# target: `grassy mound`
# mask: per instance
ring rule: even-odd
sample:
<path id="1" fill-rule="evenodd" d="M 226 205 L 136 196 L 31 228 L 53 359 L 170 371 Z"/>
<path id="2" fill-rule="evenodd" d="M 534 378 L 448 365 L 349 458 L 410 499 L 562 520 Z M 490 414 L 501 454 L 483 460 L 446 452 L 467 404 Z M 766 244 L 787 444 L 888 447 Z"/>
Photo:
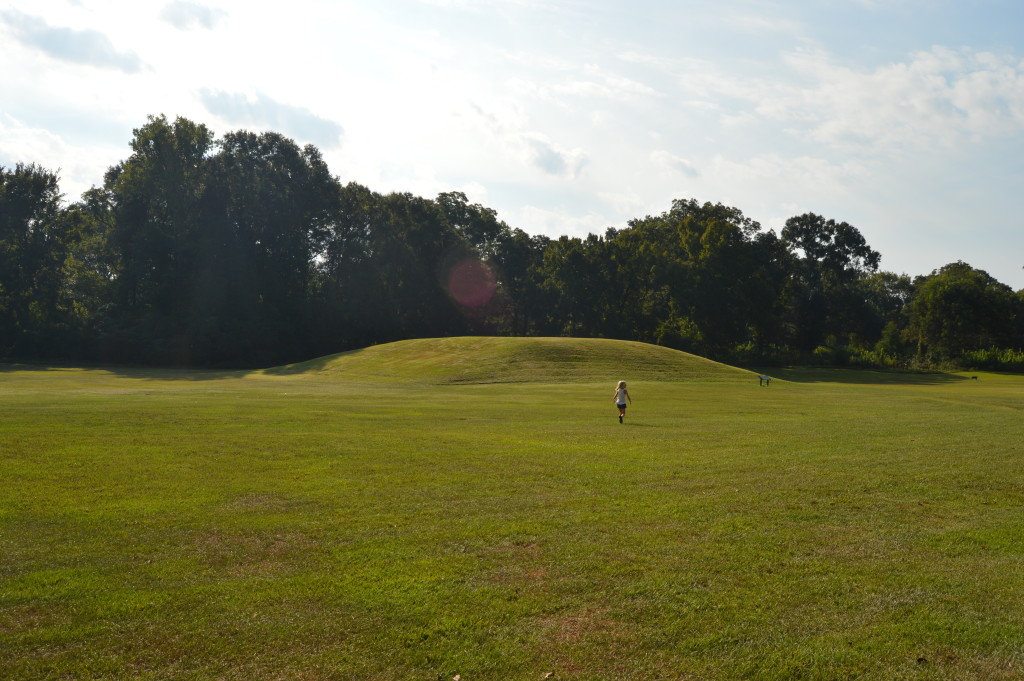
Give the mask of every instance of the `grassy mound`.
<path id="1" fill-rule="evenodd" d="M 690 354 L 644 343 L 604 339 L 548 338 L 453 337 L 409 340 L 380 345 L 269 370 L 267 374 L 308 374 L 337 377 L 359 382 L 455 383 L 490 383 L 635 380 L 684 381 L 716 381 L 749 380 L 752 373 Z"/>

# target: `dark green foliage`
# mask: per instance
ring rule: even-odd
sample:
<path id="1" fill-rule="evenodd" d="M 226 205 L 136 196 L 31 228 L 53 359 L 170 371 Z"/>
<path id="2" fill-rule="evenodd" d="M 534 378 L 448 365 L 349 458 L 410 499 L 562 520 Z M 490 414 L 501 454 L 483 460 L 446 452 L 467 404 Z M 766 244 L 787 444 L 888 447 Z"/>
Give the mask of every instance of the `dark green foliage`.
<path id="1" fill-rule="evenodd" d="M 860 232 L 853 226 L 809 213 L 788 219 L 780 235 L 787 246 L 801 254 L 797 264 L 794 280 L 796 292 L 794 307 L 798 330 L 798 344 L 801 350 L 810 351 L 834 338 L 850 334 L 866 335 L 876 330 L 870 328 L 871 309 L 863 289 L 866 276 L 877 271 L 881 254 L 870 249 Z"/>
<path id="2" fill-rule="evenodd" d="M 34 165 L 18 164 L 11 170 L 0 167 L 0 354 L 30 357 L 44 357 L 64 354 L 66 346 L 73 343 L 75 314 L 73 291 L 76 284 L 64 267 L 72 246 L 81 242 L 73 212 L 62 212 L 57 175 Z"/>
<path id="3" fill-rule="evenodd" d="M 541 270 L 543 266 L 543 255 L 551 241 L 547 236 L 531 236 L 519 229 L 501 231 L 489 262 L 496 271 L 505 298 L 501 331 L 512 336 L 528 335 L 537 331 L 543 307 L 542 303 Z"/>
<path id="4" fill-rule="evenodd" d="M 1016 318 L 1020 311 L 1020 298 L 1008 287 L 998 282 L 985 272 L 959 261 L 945 266 L 925 277 L 918 278 L 914 297 L 910 304 L 910 324 L 907 334 L 917 342 L 920 354 L 940 359 L 951 359 L 965 351 L 973 351 L 991 347 L 1019 347 L 1019 336 L 1015 338 Z"/>
<path id="5" fill-rule="evenodd" d="M 103 184 L 63 207 L 55 174 L 33 165 L 0 170 L 0 355 L 202 366 L 269 366 L 400 339 L 471 334 L 602 337 L 645 341 L 736 363 L 764 364 L 806 361 L 893 367 L 955 361 L 1016 366 L 1013 351 L 1024 348 L 1024 297 L 962 262 L 917 279 L 878 270 L 880 258 L 854 226 L 809 213 L 789 219 L 778 236 L 731 206 L 676 199 L 664 214 L 630 220 L 627 227 L 581 237 L 531 236 L 500 221 L 495 212 L 454 191 L 429 199 L 402 193 L 383 195 L 332 176 L 318 150 L 274 133 L 230 132 L 218 140 L 204 124 L 159 116 L 134 131 L 130 156 L 107 172 Z"/>

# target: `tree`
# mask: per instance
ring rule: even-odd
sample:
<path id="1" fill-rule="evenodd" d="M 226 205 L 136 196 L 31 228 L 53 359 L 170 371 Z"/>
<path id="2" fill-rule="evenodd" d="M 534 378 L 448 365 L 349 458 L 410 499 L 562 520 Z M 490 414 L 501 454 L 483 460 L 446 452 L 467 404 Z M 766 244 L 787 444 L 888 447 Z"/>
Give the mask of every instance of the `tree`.
<path id="1" fill-rule="evenodd" d="M 607 261 L 607 309 L 604 322 L 605 332 L 609 337 L 635 339 L 678 347 L 686 346 L 686 340 L 678 332 L 679 313 L 673 306 L 672 295 L 673 285 L 682 285 L 687 279 L 683 271 L 686 266 L 678 259 L 679 245 L 674 227 L 664 216 L 648 217 L 641 220 L 633 220 L 625 230 L 606 230 L 604 254 Z"/>
<path id="2" fill-rule="evenodd" d="M 163 116 L 150 116 L 146 125 L 135 130 L 131 146 L 133 153 L 127 160 L 109 170 L 105 179 L 105 187 L 112 200 L 115 227 L 111 237 L 122 259 L 118 288 L 121 305 L 136 314 L 154 313 L 168 317 L 181 310 L 187 302 L 186 294 L 194 258 L 200 200 L 205 189 L 207 157 L 213 146 L 213 134 L 207 127 L 179 117 L 172 124 Z"/>
<path id="3" fill-rule="evenodd" d="M 243 358 L 246 363 L 280 363 L 305 358 L 315 344 L 313 305 L 327 244 L 340 208 L 340 184 L 330 174 L 318 150 L 310 145 L 303 148 L 281 134 L 240 131 L 226 134 L 217 144 L 218 151 L 209 161 L 203 208 L 203 228 L 197 242 L 202 247 L 192 288 L 189 333 L 215 353 L 209 360 L 221 362 Z"/>
<path id="4" fill-rule="evenodd" d="M 865 347 L 884 341 L 883 347 L 876 349 L 893 358 L 903 355 L 902 346 L 895 342 L 899 334 L 908 324 L 908 306 L 913 294 L 913 283 L 909 276 L 881 271 L 862 277 L 857 285 L 860 297 L 867 305 L 863 308 L 862 323 L 860 327 L 860 340 Z"/>
<path id="5" fill-rule="evenodd" d="M 66 245 L 60 219 L 61 211 L 59 185 L 57 175 L 33 164 L 27 165 L 18 163 L 12 171 L 0 166 L 0 354 L 29 354 L 53 352 L 48 342 L 47 333 L 55 323 L 63 284 L 62 264 Z"/>
<path id="6" fill-rule="evenodd" d="M 745 256 L 751 260 L 742 274 L 742 284 L 738 290 L 744 303 L 751 344 L 757 358 L 768 358 L 772 352 L 771 348 L 781 348 L 786 345 L 790 332 L 787 323 L 788 310 L 787 303 L 791 299 L 792 279 L 796 266 L 793 255 L 774 231 L 756 233 L 750 243 Z"/>
<path id="7" fill-rule="evenodd" d="M 618 290 L 618 318 L 630 320 L 629 333 L 622 335 L 722 357 L 741 344 L 753 342 L 761 349 L 782 340 L 781 314 L 792 263 L 788 252 L 772 232 L 762 232 L 758 223 L 744 216 L 740 210 L 719 204 L 676 200 L 669 211 L 658 216 L 631 221 L 627 230 L 609 232 L 610 255 L 615 266 L 613 274 Z"/>
<path id="8" fill-rule="evenodd" d="M 107 360 L 216 365 L 271 365 L 399 338 L 486 332 L 617 337 L 659 343 L 731 361 L 768 361 L 801 350 L 805 357 L 824 344 L 885 364 L 909 355 L 908 344 L 934 359 L 956 358 L 966 350 L 1024 346 L 1024 297 L 964 263 L 954 263 L 917 279 L 878 270 L 880 257 L 853 226 L 809 213 L 788 219 L 779 237 L 729 206 L 678 199 L 662 214 L 629 221 L 627 227 L 584 238 L 531 236 L 500 221 L 494 210 L 471 203 L 462 192 L 443 192 L 432 200 L 401 193 L 381 195 L 355 183 L 340 185 L 314 146 L 301 147 L 279 133 L 232 132 L 218 141 L 204 125 L 159 115 L 134 131 L 129 158 L 109 169 L 102 184 L 68 207 L 62 204 L 56 175 L 31 164 L 0 170 L 0 352 L 11 355 L 94 356 Z"/>
<path id="9" fill-rule="evenodd" d="M 318 282 L 316 298 L 319 337 L 318 344 L 326 352 L 371 344 L 380 340 L 377 334 L 380 311 L 378 274 L 374 259 L 374 232 L 379 219 L 381 196 L 358 183 L 350 183 L 340 188 L 337 208 L 334 213 L 318 265 Z"/>
<path id="10" fill-rule="evenodd" d="M 863 332 L 868 308 L 858 285 L 862 278 L 878 269 L 881 255 L 869 247 L 859 231 L 847 223 L 824 218 L 811 212 L 788 219 L 781 233 L 782 241 L 799 256 L 795 312 L 801 350 L 809 352 L 832 336 L 839 337 Z"/>
<path id="11" fill-rule="evenodd" d="M 507 226 L 498 220 L 496 212 L 479 204 L 469 204 L 466 195 L 461 192 L 449 192 L 439 194 L 436 199 L 436 203 L 445 217 L 449 225 L 453 229 L 483 258 L 492 257 L 500 239 L 508 230 Z"/>
<path id="12" fill-rule="evenodd" d="M 502 231 L 487 262 L 497 271 L 499 291 L 505 302 L 505 313 L 504 332 L 514 336 L 530 334 L 536 331 L 540 316 L 542 291 L 541 283 L 544 253 L 550 243 L 550 239 L 542 235 L 531 236 L 519 229 Z"/>
<path id="13" fill-rule="evenodd" d="M 448 274 L 451 266 L 472 249 L 448 222 L 442 209 L 436 202 L 404 193 L 394 193 L 382 197 L 378 204 L 371 236 L 370 248 L 374 277 L 366 289 L 375 302 L 379 341 L 428 336 L 457 335 L 466 331 L 465 319 L 457 304 L 447 291 Z"/>
<path id="14" fill-rule="evenodd" d="M 915 294 L 910 306 L 909 337 L 917 343 L 919 355 L 941 360 L 955 358 L 964 351 L 998 347 L 1019 346 L 1021 339 L 1014 334 L 1018 306 L 1015 294 L 1009 287 L 996 281 L 984 271 L 976 269 L 961 261 L 956 261 L 915 280 Z"/>
<path id="15" fill-rule="evenodd" d="M 65 240 L 62 290 L 58 311 L 64 321 L 64 332 L 58 340 L 64 345 L 61 354 L 78 358 L 94 359 L 96 355 L 96 339 L 108 321 L 107 314 L 113 294 L 113 289 L 118 273 L 118 260 L 110 245 L 113 226 L 110 195 L 102 189 L 94 187 L 83 194 L 82 199 L 63 210 L 59 219 Z"/>
<path id="16" fill-rule="evenodd" d="M 548 332 L 560 335 L 583 337 L 600 335 L 601 322 L 605 317 L 608 306 L 606 295 L 610 281 L 603 256 L 604 241 L 592 234 L 585 239 L 564 236 L 550 242 L 543 255 L 543 287 L 548 295 L 550 313 L 546 322 Z"/>
<path id="17" fill-rule="evenodd" d="M 214 136 L 207 127 L 179 117 L 172 123 L 164 116 L 150 116 L 146 125 L 134 131 L 131 157 L 107 171 L 103 185 L 110 203 L 113 225 L 109 244 L 118 258 L 113 305 L 102 344 L 119 360 L 190 363 L 193 355 L 182 326 L 190 308 L 201 226 L 201 205 L 206 188 L 208 156 L 213 147 Z"/>

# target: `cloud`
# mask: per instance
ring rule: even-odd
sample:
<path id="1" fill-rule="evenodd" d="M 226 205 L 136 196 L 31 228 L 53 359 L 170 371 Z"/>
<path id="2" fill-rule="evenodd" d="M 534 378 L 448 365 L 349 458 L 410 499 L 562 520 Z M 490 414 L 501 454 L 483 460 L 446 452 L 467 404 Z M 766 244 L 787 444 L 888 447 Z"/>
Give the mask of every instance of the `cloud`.
<path id="1" fill-rule="evenodd" d="M 257 94 L 253 99 L 241 93 L 230 93 L 218 90 L 202 89 L 198 93 L 201 102 L 209 112 L 222 118 L 231 124 L 240 125 L 267 126 L 277 132 L 284 133 L 300 139 L 307 140 L 323 148 L 339 147 L 345 130 L 336 122 L 318 116 L 308 109 L 278 102 L 262 94 Z"/>
<path id="2" fill-rule="evenodd" d="M 101 181 L 102 177 L 97 177 L 97 169 L 111 166 L 118 162 L 122 149 L 117 146 L 104 146 L 72 144 L 62 137 L 48 130 L 29 126 L 9 115 L 0 117 L 0 166 L 13 167 L 17 162 L 36 163 L 49 170 L 58 174 L 61 190 L 67 200 L 77 200 L 83 192 Z"/>
<path id="3" fill-rule="evenodd" d="M 541 83 L 519 76 L 507 80 L 507 86 L 521 94 L 541 99 L 563 99 L 567 96 L 586 98 L 599 98 L 617 101 L 626 101 L 640 97 L 656 98 L 662 96 L 658 90 L 635 80 L 606 70 L 595 64 L 583 64 L 541 56 L 536 54 L 515 53 L 504 55 L 508 61 L 520 65 L 524 71 L 532 70 L 545 74 L 557 74 Z M 634 61 L 629 58 L 631 53 L 621 60 L 627 63 Z"/>
<path id="4" fill-rule="evenodd" d="M 953 146 L 965 139 L 979 139 L 1024 131 L 1024 64 L 1016 57 L 1001 57 L 987 53 L 936 47 L 929 51 L 916 53 L 906 62 L 890 64 L 871 71 L 861 71 L 835 64 L 825 55 L 815 52 L 797 52 L 788 56 L 787 61 L 793 69 L 815 81 L 811 87 L 781 91 L 763 101 L 757 110 L 768 117 L 803 123 L 813 140 L 848 150 L 866 145 L 891 148 Z"/>
<path id="5" fill-rule="evenodd" d="M 850 183 L 868 177 L 872 171 L 872 167 L 856 160 L 845 160 L 838 164 L 826 159 L 808 156 L 786 157 L 776 154 L 767 154 L 750 158 L 742 162 L 735 162 L 718 155 L 714 160 L 714 175 L 723 178 L 730 178 L 738 183 L 760 183 L 766 186 L 773 185 L 779 189 L 786 187 L 814 188 L 816 194 L 832 194 L 846 192 Z"/>
<path id="6" fill-rule="evenodd" d="M 26 163 L 38 163 L 56 172 L 57 168 L 50 165 L 59 165 L 59 160 L 68 148 L 61 138 L 49 131 L 36 128 L 31 128 L 10 116 L 6 116 L 0 122 L 0 165 L 12 166 L 19 162 Z"/>
<path id="7" fill-rule="evenodd" d="M 523 136 L 522 141 L 529 159 L 534 166 L 551 175 L 572 179 L 576 177 L 587 163 L 587 159 L 581 150 L 565 150 L 558 147 L 538 134 L 528 134 Z"/>
<path id="8" fill-rule="evenodd" d="M 569 82 L 553 86 L 552 90 L 556 93 L 562 95 L 571 95 L 625 101 L 638 96 L 649 97 L 656 97 L 660 95 L 655 89 L 634 80 L 605 71 L 596 65 L 587 65 L 583 67 L 581 76 Z"/>
<path id="9" fill-rule="evenodd" d="M 226 16 L 226 12 L 182 0 L 175 0 L 164 7 L 160 15 L 161 19 L 182 31 L 190 30 L 194 28 L 213 29 L 220 20 Z"/>
<path id="10" fill-rule="evenodd" d="M 515 102 L 507 102 L 504 107 L 497 112 L 488 111 L 476 103 L 470 103 L 470 110 L 485 132 L 498 141 L 510 155 L 517 158 L 526 165 L 542 170 L 546 174 L 572 180 L 576 179 L 589 162 L 588 156 L 580 149 L 565 149 L 541 133 L 528 129 L 528 124 L 519 104 Z"/>
<path id="11" fill-rule="evenodd" d="M 562 235 L 584 237 L 591 233 L 602 234 L 610 226 L 606 216 L 593 212 L 582 215 L 562 209 L 548 209 L 532 205 L 525 205 L 517 210 L 511 211 L 510 217 L 512 224 L 521 225 L 529 234 L 543 234 L 556 239 Z"/>
<path id="12" fill-rule="evenodd" d="M 752 102 L 757 103 L 762 101 L 767 93 L 774 93 L 784 88 L 783 83 L 735 75 L 712 61 L 693 57 L 671 58 L 655 56 L 634 51 L 626 51 L 618 54 L 617 58 L 624 63 L 645 67 L 664 74 L 675 83 L 675 92 L 659 93 L 659 96 L 669 95 L 674 101 L 681 93 L 683 102 L 688 109 L 723 112 L 723 116 L 735 111 L 738 104 L 745 111 Z"/>
<path id="13" fill-rule="evenodd" d="M 940 147 L 957 148 L 966 143 L 1024 133 L 1024 62 L 1019 57 L 965 49 L 936 48 L 911 54 L 906 59 L 867 70 L 839 62 L 823 49 L 802 49 L 782 54 L 781 65 L 771 77 L 743 76 L 712 63 L 691 59 L 664 59 L 631 52 L 618 54 L 620 60 L 657 69 L 671 75 L 689 111 L 715 113 L 722 128 L 734 129 L 738 126 L 770 125 L 806 142 L 826 145 L 842 152 L 873 156 Z"/>
<path id="14" fill-rule="evenodd" d="M 25 45 L 33 47 L 58 60 L 133 73 L 141 71 L 144 65 L 140 57 L 132 51 L 118 51 L 106 35 L 92 29 L 80 30 L 51 26 L 42 19 L 14 10 L 0 11 L 0 19 L 12 29 L 14 37 Z"/>
<path id="15" fill-rule="evenodd" d="M 652 161 L 664 167 L 688 177 L 694 178 L 699 176 L 699 171 L 692 165 L 690 161 L 663 150 L 652 152 L 651 157 Z"/>

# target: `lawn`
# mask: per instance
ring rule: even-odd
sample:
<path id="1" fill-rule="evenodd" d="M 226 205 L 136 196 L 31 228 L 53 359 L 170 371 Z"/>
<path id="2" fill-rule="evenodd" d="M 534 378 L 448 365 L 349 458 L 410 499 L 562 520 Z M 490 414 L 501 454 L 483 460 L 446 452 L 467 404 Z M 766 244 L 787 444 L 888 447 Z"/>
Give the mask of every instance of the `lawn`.
<path id="1" fill-rule="evenodd" d="M 1022 431 L 1024 376 L 911 374 L 786 369 L 765 389 L 753 374 L 648 345 L 564 339 L 449 339 L 389 345 L 294 366 L 249 373 L 0 366 L 0 679 L 384 679 L 460 680 L 571 679 L 1024 679 L 1024 477 Z M 628 379 L 634 402 L 621 426 L 610 397 L 617 379 Z"/>

